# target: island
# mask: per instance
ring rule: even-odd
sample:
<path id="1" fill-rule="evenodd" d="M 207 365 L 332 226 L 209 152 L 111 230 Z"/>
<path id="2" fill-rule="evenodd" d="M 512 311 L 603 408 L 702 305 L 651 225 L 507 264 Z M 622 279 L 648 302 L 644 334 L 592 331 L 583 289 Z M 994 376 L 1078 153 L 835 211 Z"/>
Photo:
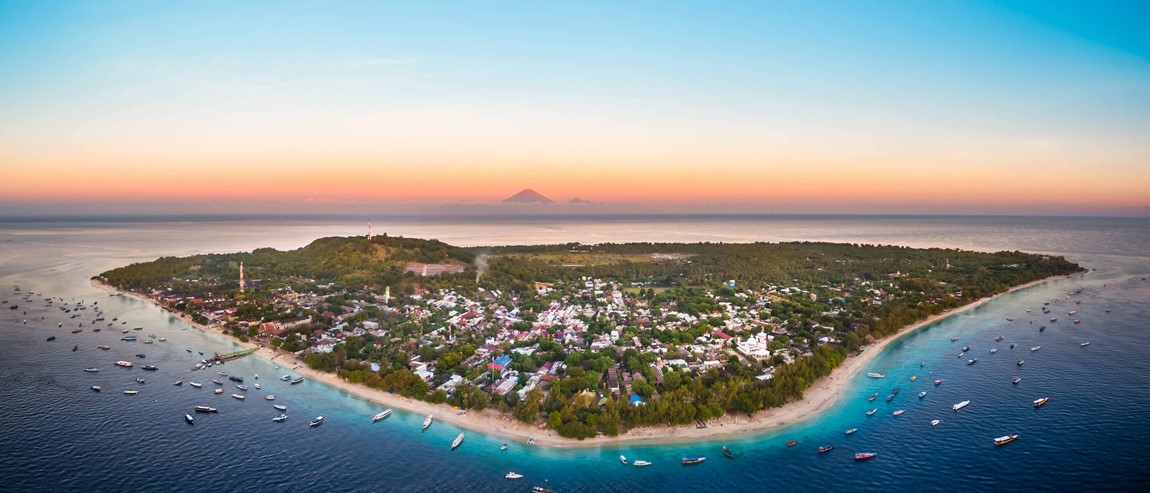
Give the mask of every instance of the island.
<path id="1" fill-rule="evenodd" d="M 990 253 L 951 249 L 828 243 L 650 243 L 459 247 L 434 240 L 384 236 L 321 238 L 302 248 L 162 258 L 106 271 L 92 281 L 150 301 L 206 330 L 219 330 L 273 358 L 295 358 L 311 370 L 309 374 L 364 398 L 487 432 L 558 446 L 649 440 L 683 440 L 764 429 L 799 420 L 835 402 L 843 382 L 886 344 L 917 327 L 1011 289 L 1083 270 L 1063 257 L 1009 251 Z"/>

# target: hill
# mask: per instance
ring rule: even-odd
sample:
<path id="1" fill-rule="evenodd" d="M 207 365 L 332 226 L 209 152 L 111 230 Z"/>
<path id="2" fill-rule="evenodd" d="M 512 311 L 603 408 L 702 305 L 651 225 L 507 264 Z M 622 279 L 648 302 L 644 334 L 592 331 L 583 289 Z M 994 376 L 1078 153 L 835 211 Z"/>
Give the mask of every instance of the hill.
<path id="1" fill-rule="evenodd" d="M 529 204 L 549 204 L 554 203 L 554 201 L 539 193 L 529 188 L 523 190 L 512 196 L 502 201 L 504 203 Z"/>

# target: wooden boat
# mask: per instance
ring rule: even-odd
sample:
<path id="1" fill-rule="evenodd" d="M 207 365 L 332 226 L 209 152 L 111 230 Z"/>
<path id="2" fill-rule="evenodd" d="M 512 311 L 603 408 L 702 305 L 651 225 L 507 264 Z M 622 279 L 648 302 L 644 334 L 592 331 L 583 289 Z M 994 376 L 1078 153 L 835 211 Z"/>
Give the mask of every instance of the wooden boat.
<path id="1" fill-rule="evenodd" d="M 312 419 L 309 424 L 309 427 L 315 427 L 319 426 L 324 423 L 326 419 L 325 418 L 324 416 L 316 416 L 318 417 Z"/>
<path id="2" fill-rule="evenodd" d="M 1008 435 L 996 438 L 994 440 L 996 446 L 1001 446 L 1012 442 L 1016 440 L 1020 435 L 1014 434 L 1012 435 Z"/>
<path id="3" fill-rule="evenodd" d="M 834 445 L 832 444 L 828 444 L 828 445 L 820 447 L 819 446 L 817 450 L 819 454 L 822 454 L 830 451 L 834 449 Z"/>
<path id="4" fill-rule="evenodd" d="M 451 447 L 451 451 L 455 449 L 463 442 L 464 438 L 464 433 L 460 433 L 455 439 L 452 443 Z"/>
<path id="5" fill-rule="evenodd" d="M 392 414 L 392 409 L 388 409 L 373 416 L 372 423 L 377 422 L 388 417 Z"/>
<path id="6" fill-rule="evenodd" d="M 1049 398 L 1048 397 L 1045 397 L 1037 399 L 1033 402 L 1033 407 L 1038 408 L 1042 407 L 1044 405 L 1048 402 Z"/>
<path id="7" fill-rule="evenodd" d="M 725 457 L 733 459 L 733 455 L 731 451 L 725 446 L 722 446 L 722 451 Z"/>
<path id="8" fill-rule="evenodd" d="M 681 459 L 681 465 L 692 465 L 701 463 L 705 461 L 706 457 L 685 457 Z"/>
<path id="9" fill-rule="evenodd" d="M 792 447 L 798 444 L 798 440 L 791 440 L 787 442 L 786 442 L 785 446 L 788 447 Z"/>
<path id="10" fill-rule="evenodd" d="M 422 430 L 426 430 L 432 423 L 434 418 L 433 419 L 433 415 L 428 415 L 422 425 Z"/>

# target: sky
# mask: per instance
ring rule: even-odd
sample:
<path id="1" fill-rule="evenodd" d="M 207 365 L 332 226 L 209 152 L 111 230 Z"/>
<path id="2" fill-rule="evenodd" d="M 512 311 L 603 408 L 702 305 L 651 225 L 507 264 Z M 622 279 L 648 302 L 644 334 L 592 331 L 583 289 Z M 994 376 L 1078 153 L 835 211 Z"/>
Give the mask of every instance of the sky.
<path id="1" fill-rule="evenodd" d="M 0 1 L 0 214 L 358 212 L 408 211 L 438 208 L 499 210 L 498 201 L 529 187 L 561 203 L 576 197 L 602 204 L 602 210 L 709 212 L 1104 215 L 1150 216 L 1150 28 L 1150 2 L 976 1 L 707 1 L 403 2 L 281 1 Z"/>

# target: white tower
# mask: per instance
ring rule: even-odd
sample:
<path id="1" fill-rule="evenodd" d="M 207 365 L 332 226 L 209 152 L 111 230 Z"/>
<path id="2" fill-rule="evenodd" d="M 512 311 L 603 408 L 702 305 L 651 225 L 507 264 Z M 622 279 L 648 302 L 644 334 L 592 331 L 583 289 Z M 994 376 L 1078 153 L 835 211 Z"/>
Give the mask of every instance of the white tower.
<path id="1" fill-rule="evenodd" d="M 368 220 L 368 229 L 367 238 L 369 242 L 369 244 L 372 240 L 371 221 L 370 217 Z"/>
<path id="2" fill-rule="evenodd" d="M 240 265 L 239 288 L 239 289 L 242 294 L 245 290 L 246 286 L 244 272 L 243 262 L 241 262 Z"/>

